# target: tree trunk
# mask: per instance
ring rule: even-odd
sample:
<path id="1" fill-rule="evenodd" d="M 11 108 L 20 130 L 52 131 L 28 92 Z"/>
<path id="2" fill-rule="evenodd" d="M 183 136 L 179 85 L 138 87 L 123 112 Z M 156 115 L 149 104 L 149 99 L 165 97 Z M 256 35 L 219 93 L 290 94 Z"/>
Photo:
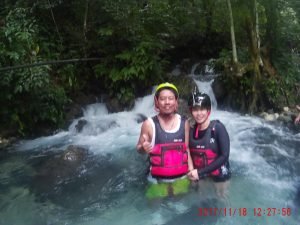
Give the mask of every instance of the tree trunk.
<path id="1" fill-rule="evenodd" d="M 63 43 L 62 42 L 62 38 L 58 28 L 58 26 L 56 22 L 56 20 L 54 16 L 53 10 L 52 9 L 52 5 L 50 1 L 51 0 L 48 0 L 48 3 L 51 14 L 52 19 L 54 23 L 56 31 L 58 35 L 61 47 L 62 47 Z"/>
<path id="2" fill-rule="evenodd" d="M 266 36 L 264 45 L 261 49 L 261 54 L 265 72 L 270 76 L 276 76 L 277 72 L 273 65 L 272 60 L 273 56 L 277 54 L 276 52 L 278 48 L 279 43 L 278 36 L 278 14 L 279 16 L 278 7 L 278 1 L 276 0 L 271 0 L 273 1 L 269 1 L 263 2 L 267 19 L 266 28 L 266 32 L 265 36 Z"/>
<path id="3" fill-rule="evenodd" d="M 255 26 L 256 34 L 257 44 L 258 52 L 260 53 L 260 43 L 259 28 L 259 20 L 257 8 L 257 4 L 256 0 L 254 0 L 254 8 L 255 22 Z M 259 63 L 262 67 L 263 66 L 263 62 L 260 54 L 259 55 Z"/>
<path id="4" fill-rule="evenodd" d="M 83 26 L 83 30 L 84 44 L 84 52 L 86 58 L 87 56 L 86 50 L 87 40 L 86 34 L 87 32 L 87 20 L 89 8 L 89 0 L 86 0 L 85 11 Z"/>
<path id="5" fill-rule="evenodd" d="M 252 67 L 253 77 L 252 82 L 252 96 L 251 101 L 249 107 L 249 112 L 252 113 L 258 110 L 257 109 L 258 102 L 262 103 L 262 99 L 259 99 L 261 94 L 259 86 L 261 81 L 260 60 L 260 56 L 258 47 L 257 42 L 257 36 L 255 28 L 250 20 L 248 20 L 248 36 L 250 43 L 249 47 L 249 51 L 251 55 Z"/>
<path id="6" fill-rule="evenodd" d="M 227 4 L 229 12 L 230 20 L 230 28 L 231 34 L 232 48 L 233 60 L 234 64 L 237 64 L 238 62 L 237 52 L 236 48 L 235 33 L 233 17 L 232 13 L 231 2 L 230 0 L 227 0 Z"/>

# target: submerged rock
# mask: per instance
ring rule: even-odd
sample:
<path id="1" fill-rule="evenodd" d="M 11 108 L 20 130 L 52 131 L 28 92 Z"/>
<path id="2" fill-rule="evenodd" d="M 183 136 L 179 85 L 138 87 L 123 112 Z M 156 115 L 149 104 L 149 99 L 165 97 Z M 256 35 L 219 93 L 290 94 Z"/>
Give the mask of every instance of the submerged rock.
<path id="1" fill-rule="evenodd" d="M 73 145 L 70 145 L 64 152 L 62 159 L 65 161 L 76 162 L 80 163 L 86 159 L 88 154 L 88 150 L 82 147 Z"/>
<path id="2" fill-rule="evenodd" d="M 58 154 L 55 154 L 39 162 L 34 167 L 36 174 L 33 178 L 30 188 L 31 192 L 35 194 L 37 201 L 44 202 L 49 201 L 66 209 L 71 210 L 75 210 L 89 207 L 94 204 L 100 204 L 103 210 L 112 206 L 112 202 L 116 202 L 117 199 L 126 192 L 131 179 L 136 179 L 137 176 L 129 175 L 131 178 L 128 177 L 128 168 L 124 169 L 114 154 L 98 155 L 90 155 L 87 149 L 80 146 L 70 145 L 66 150 Z M 136 186 L 136 182 L 133 182 Z"/>
<path id="3" fill-rule="evenodd" d="M 77 174 L 83 165 L 84 161 L 88 158 L 88 150 L 83 147 L 78 146 L 70 145 L 66 150 L 59 154 L 57 154 L 49 158 L 37 165 L 37 170 L 38 168 L 37 174 L 35 177 L 36 182 L 40 183 L 42 180 L 49 184 L 50 182 L 54 185 L 61 182 L 62 179 L 69 178 Z"/>
<path id="4" fill-rule="evenodd" d="M 36 174 L 33 178 L 31 189 L 35 192 L 44 196 L 48 194 L 57 190 L 57 185 L 70 182 L 73 179 L 81 174 L 85 167 L 85 163 L 84 163 L 88 156 L 88 150 L 83 147 L 72 145 L 70 145 L 66 150 L 61 153 L 46 158 L 45 161 L 40 161 L 40 163 L 35 166 Z"/>

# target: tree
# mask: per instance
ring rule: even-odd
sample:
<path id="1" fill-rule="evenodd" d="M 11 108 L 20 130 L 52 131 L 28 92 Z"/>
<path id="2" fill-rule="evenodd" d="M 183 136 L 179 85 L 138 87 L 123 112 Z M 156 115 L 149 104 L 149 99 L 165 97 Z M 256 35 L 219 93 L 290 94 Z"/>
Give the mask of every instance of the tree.
<path id="1" fill-rule="evenodd" d="M 232 47 L 233 63 L 236 64 L 238 63 L 238 61 L 236 46 L 235 35 L 234 22 L 232 13 L 231 2 L 230 0 L 226 0 L 227 2 L 228 9 L 229 13 L 230 23 L 230 31 L 231 35 Z"/>

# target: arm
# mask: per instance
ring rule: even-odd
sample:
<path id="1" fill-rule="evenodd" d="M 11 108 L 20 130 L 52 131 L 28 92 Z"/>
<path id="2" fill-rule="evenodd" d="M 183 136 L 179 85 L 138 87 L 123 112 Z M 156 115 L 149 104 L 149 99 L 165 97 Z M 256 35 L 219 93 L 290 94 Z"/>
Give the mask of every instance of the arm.
<path id="1" fill-rule="evenodd" d="M 151 125 L 149 120 L 147 120 L 143 122 L 141 129 L 140 135 L 136 148 L 139 153 L 149 153 L 152 149 L 153 146 L 151 146 L 152 134 L 153 133 Z"/>
<path id="2" fill-rule="evenodd" d="M 294 122 L 295 124 L 299 124 L 300 122 L 300 113 L 299 113 L 297 117 L 296 117 Z M 296 108 L 300 111 L 300 106 L 297 105 Z"/>
<path id="3" fill-rule="evenodd" d="M 295 124 L 299 124 L 300 122 L 300 112 L 297 117 L 295 119 Z"/>
<path id="4" fill-rule="evenodd" d="M 185 123 L 185 143 L 187 148 L 188 160 L 188 169 L 189 171 L 193 170 L 193 164 L 189 149 L 189 134 L 190 126 L 188 120 L 186 120 Z"/>
<path id="5" fill-rule="evenodd" d="M 219 150 L 219 154 L 215 161 L 214 161 L 206 167 L 202 169 L 199 169 L 198 172 L 199 177 L 202 177 L 221 167 L 224 163 L 228 161 L 229 157 L 230 149 L 230 142 L 228 133 L 225 127 L 222 123 L 216 123 L 215 127 L 216 129 L 216 140 L 218 144 Z"/>

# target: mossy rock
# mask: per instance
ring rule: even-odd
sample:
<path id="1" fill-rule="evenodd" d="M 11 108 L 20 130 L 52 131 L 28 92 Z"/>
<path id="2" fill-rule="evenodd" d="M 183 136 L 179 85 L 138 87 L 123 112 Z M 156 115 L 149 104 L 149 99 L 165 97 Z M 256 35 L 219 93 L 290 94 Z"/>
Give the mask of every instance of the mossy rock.
<path id="1" fill-rule="evenodd" d="M 191 93 L 195 86 L 197 86 L 192 77 L 188 76 L 169 76 L 168 78 L 168 82 L 170 82 L 174 84 L 178 89 L 179 93 L 179 97 L 184 100 L 188 100 L 189 97 Z"/>

